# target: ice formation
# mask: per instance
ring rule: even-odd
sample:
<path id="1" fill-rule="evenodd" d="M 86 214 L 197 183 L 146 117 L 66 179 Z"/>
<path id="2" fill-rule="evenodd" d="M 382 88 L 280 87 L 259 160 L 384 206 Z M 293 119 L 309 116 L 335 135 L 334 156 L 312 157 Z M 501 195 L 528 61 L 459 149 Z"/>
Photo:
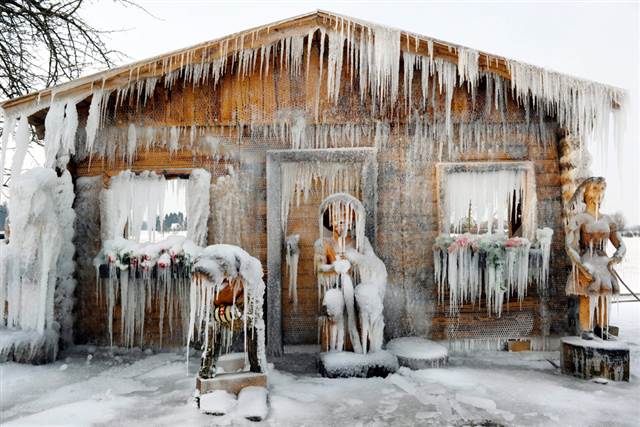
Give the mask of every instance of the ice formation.
<path id="1" fill-rule="evenodd" d="M 315 245 L 316 258 L 315 265 L 318 282 L 318 294 L 329 322 L 330 351 L 342 351 L 342 341 L 340 332 L 334 332 L 343 322 L 343 312 L 346 311 L 346 322 L 352 345 L 356 353 L 376 352 L 382 348 L 384 327 L 383 304 L 387 281 L 387 272 L 383 262 L 376 256 L 370 243 L 364 235 L 365 211 L 361 202 L 352 196 L 344 193 L 335 193 L 326 198 L 320 206 L 320 238 Z M 332 245 L 330 241 L 324 237 L 324 214 L 329 214 L 330 222 L 336 228 L 332 233 L 337 259 L 330 265 L 326 264 L 325 245 Z M 357 326 L 356 313 L 360 322 L 360 331 Z M 320 331 L 328 326 L 320 323 Z M 354 280 L 357 284 L 354 289 Z M 348 240 L 349 234 L 352 240 Z"/>
<path id="2" fill-rule="evenodd" d="M 12 176 L 16 176 L 21 173 L 24 160 L 28 150 L 29 143 L 31 138 L 31 134 L 27 116 L 23 115 L 19 119 L 15 135 L 15 143 L 16 149 L 13 156 L 11 170 Z"/>
<path id="3" fill-rule="evenodd" d="M 202 246 L 206 245 L 207 241 L 207 222 L 209 217 L 210 209 L 209 203 L 210 199 L 211 175 L 209 172 L 203 169 L 194 169 L 191 173 L 187 184 L 186 201 L 187 233 L 187 237 L 192 240 L 195 244 Z"/>
<path id="4" fill-rule="evenodd" d="M 530 249 L 532 245 L 528 239 L 517 237 L 508 238 L 502 234 L 482 235 L 463 234 L 458 236 L 440 235 L 434 245 L 434 274 L 440 300 L 443 304 L 448 286 L 449 311 L 451 315 L 457 315 L 461 306 L 466 303 L 480 303 L 484 293 L 488 314 L 494 313 L 500 318 L 504 301 L 514 295 L 520 304 L 526 295 L 529 282 L 535 280 L 539 289 L 545 292 L 548 278 L 549 264 L 551 230 L 547 228 L 536 233 L 540 240 L 534 243 L 539 252 L 535 254 Z"/>
<path id="5" fill-rule="evenodd" d="M 76 145 L 76 135 L 78 124 L 78 116 L 76 108 L 76 100 L 70 98 L 68 99 L 53 100 L 50 106 L 45 119 L 45 137 L 44 141 L 45 153 L 45 167 L 54 167 L 65 168 L 71 156 L 75 153 Z"/>
<path id="6" fill-rule="evenodd" d="M 144 346 L 144 330 L 146 315 L 152 304 L 159 307 L 159 327 L 160 347 L 162 343 L 166 316 L 170 334 L 174 337 L 176 328 L 186 335 L 189 317 L 190 276 L 196 252 L 195 245 L 181 236 L 171 236 L 160 242 L 139 243 L 121 238 L 104 241 L 102 250 L 94 261 L 98 278 L 98 285 L 105 288 L 98 293 L 105 295 L 107 308 L 108 328 L 112 346 L 114 331 L 113 327 L 115 308 L 120 300 L 121 321 L 119 334 L 124 347 Z M 180 321 L 180 325 L 174 325 L 174 317 Z"/>
<path id="7" fill-rule="evenodd" d="M 510 207 L 515 204 L 524 203 L 525 177 L 525 171 L 521 170 L 498 169 L 494 171 L 464 171 L 447 173 L 445 191 L 446 196 L 444 209 L 445 215 L 445 229 L 460 233 L 466 224 L 468 230 L 469 222 L 476 222 L 478 232 L 486 227 L 486 231 L 490 234 L 493 232 L 502 233 L 509 218 Z"/>
<path id="8" fill-rule="evenodd" d="M 311 55 L 319 54 L 320 67 L 315 98 L 315 112 L 289 120 L 290 133 L 286 140 L 295 148 L 302 144 L 326 146 L 327 127 L 330 133 L 345 132 L 352 144 L 357 143 L 356 134 L 379 127 L 375 122 L 319 124 L 320 89 L 325 86 L 329 101 L 338 102 L 341 89 L 348 83 L 340 81 L 347 70 L 350 77 L 349 84 L 359 90 L 361 101 L 369 100 L 373 115 L 386 111 L 399 99 L 401 82 L 408 112 L 431 117 L 425 130 L 438 138 L 421 138 L 430 150 L 441 154 L 443 140 L 447 145 L 447 153 L 452 154 L 452 142 L 479 139 L 495 148 L 513 134 L 521 134 L 522 130 L 506 120 L 504 83 L 496 68 L 506 68 L 512 92 L 527 113 L 527 130 L 532 133 L 537 125 L 528 121 L 533 107 L 541 121 L 546 114 L 556 117 L 561 126 L 582 139 L 593 136 L 605 141 L 611 120 L 623 116 L 615 109 L 623 104 L 623 91 L 557 73 L 509 59 L 496 57 L 467 48 L 337 15 L 318 12 L 322 19 L 311 26 L 272 32 L 268 26 L 200 45 L 102 74 L 70 99 L 66 91 L 77 85 L 73 82 L 56 89 L 50 97 L 49 110 L 45 124 L 48 155 L 47 164 L 62 166 L 75 150 L 73 139 L 78 125 L 75 104 L 91 96 L 84 147 L 89 158 L 98 155 L 113 160 L 116 152 L 115 133 L 124 132 L 123 145 L 119 150 L 122 157 L 130 161 L 140 149 L 158 141 L 173 151 L 179 147 L 177 141 L 190 133 L 190 145 L 207 146 L 201 128 L 176 126 L 152 129 L 167 137 L 147 136 L 148 131 L 135 124 L 124 129 L 106 125 L 106 115 L 128 102 L 136 109 L 143 107 L 158 87 L 171 88 L 176 84 L 197 86 L 211 83 L 215 87 L 228 74 L 240 79 L 255 74 L 267 79 L 275 71 L 297 77 L 309 74 Z M 499 122 L 490 123 L 486 113 L 492 111 L 492 102 L 485 102 L 483 120 L 468 119 L 453 123 L 451 105 L 455 87 L 467 85 L 474 103 L 477 87 L 483 79 L 495 95 L 495 109 L 501 110 Z M 421 73 L 421 100 L 411 101 L 411 82 L 415 70 Z M 275 129 L 280 126 L 265 125 L 261 116 L 246 122 L 238 122 L 238 127 Z M 7 112 L 5 128 L 11 131 L 20 111 Z M 26 108 L 32 111 L 48 107 L 38 99 Z M 489 138 L 492 127 L 501 130 L 502 138 Z M 444 96 L 444 110 L 437 105 L 436 92 Z M 400 82 L 400 65 L 402 61 L 404 81 Z M 305 138 L 311 128 L 315 139 Z M 319 50 L 312 49 L 312 43 L 319 43 Z M 622 123 L 616 123 L 617 137 Z M 96 144 L 101 137 L 107 138 L 105 142 Z M 433 115 L 426 110 L 427 105 L 433 110 Z M 389 126 L 390 122 L 383 120 L 382 124 Z"/>
<path id="9" fill-rule="evenodd" d="M 361 330 L 362 350 L 363 353 L 379 351 L 382 348 L 384 327 L 383 306 L 383 302 L 378 293 L 378 288 L 375 283 L 363 282 L 356 287 L 355 292 L 355 297 L 357 304 L 360 321 Z"/>
<path id="10" fill-rule="evenodd" d="M 346 254 L 347 246 L 346 240 L 348 233 L 346 232 L 351 232 L 353 237 L 356 250 L 361 251 L 364 249 L 366 212 L 361 202 L 356 198 L 350 194 L 343 192 L 334 192 L 330 196 L 324 199 L 319 209 L 320 213 L 319 220 L 319 233 L 322 237 L 324 233 L 324 225 L 323 220 L 324 214 L 327 210 L 331 224 L 339 224 L 343 231 L 338 236 L 338 252 L 342 254 Z"/>
<path id="11" fill-rule="evenodd" d="M 103 240 L 112 240 L 124 236 L 126 230 L 126 237 L 139 242 L 144 222 L 146 222 L 152 236 L 157 232 L 155 217 L 164 218 L 164 198 L 167 187 L 165 177 L 149 171 L 145 171 L 138 175 L 126 169 L 109 180 L 109 188 L 103 190 L 101 197 L 101 227 Z"/>
<path id="12" fill-rule="evenodd" d="M 369 351 L 378 351 L 382 348 L 385 323 L 383 313 L 383 303 L 386 291 L 387 281 L 387 271 L 385 265 L 375 254 L 368 239 L 363 238 L 362 253 L 352 248 L 347 249 L 346 255 L 357 271 L 359 283 L 356 287 L 355 294 L 360 317 L 360 323 L 362 330 L 362 347 L 365 354 Z"/>
<path id="13" fill-rule="evenodd" d="M 540 112 L 556 117 L 562 127 L 566 129 L 569 133 L 577 136 L 582 140 L 589 137 L 602 141 L 607 141 L 609 136 L 609 129 L 614 129 L 618 132 L 622 131 L 623 124 L 621 120 L 623 116 L 620 111 L 616 111 L 615 107 L 623 104 L 624 93 L 622 90 L 564 75 L 559 73 L 516 61 L 507 61 L 511 79 L 511 89 L 522 103 L 531 102 Z"/>
<path id="14" fill-rule="evenodd" d="M 59 178 L 52 169 L 35 168 L 13 177 L 9 208 L 12 237 L 7 245 L 3 240 L 1 246 L 2 261 L 0 265 L 0 305 L 7 308 L 0 313 L 2 328 L 18 329 L 26 332 L 31 341 L 27 345 L 31 354 L 25 359 L 41 358 L 43 353 L 56 355 L 58 343 L 58 335 L 62 329 L 65 341 L 69 341 L 71 332 L 74 282 L 73 277 L 73 261 L 74 247 L 72 242 L 75 213 L 72 208 L 73 192 L 70 174 L 66 171 Z M 55 305 L 63 308 L 54 314 Z M 18 345 L 9 339 L 8 346 Z M 50 348 L 41 348 L 43 344 Z"/>
<path id="15" fill-rule="evenodd" d="M 209 216 L 210 178 L 210 173 L 202 169 L 193 169 L 185 189 L 183 185 L 171 186 L 164 176 L 151 171 L 146 171 L 136 174 L 128 170 L 121 172 L 110 179 L 109 188 L 103 190 L 101 197 L 101 219 L 103 240 L 111 240 L 124 236 L 135 241 L 139 241 L 145 223 L 154 241 L 155 233 L 162 231 L 162 221 L 160 221 L 160 229 L 157 228 L 156 218 L 164 218 L 164 209 L 165 199 L 170 188 L 174 186 L 178 197 L 186 192 L 186 212 L 188 227 L 187 233 L 189 238 L 201 245 L 206 244 L 207 228 L 207 221 Z M 182 180 L 176 180 L 180 185 Z"/>
<path id="16" fill-rule="evenodd" d="M 344 347 L 344 329 L 345 331 L 344 316 L 345 302 L 343 294 L 338 288 L 332 288 L 325 291 L 322 303 L 323 311 L 327 317 L 329 330 L 329 351 L 343 351 Z"/>
<path id="17" fill-rule="evenodd" d="M 409 367 L 413 369 L 430 367 L 435 369 L 446 365 L 448 357 L 448 349 L 439 343 L 418 337 L 404 337 L 392 339 L 386 345 L 387 350 L 397 356 L 401 365 Z"/>
<path id="18" fill-rule="evenodd" d="M 296 206 L 300 205 L 301 200 L 308 201 L 312 191 L 319 188 L 322 195 L 343 192 L 358 195 L 360 191 L 361 175 L 361 168 L 354 168 L 352 164 L 328 162 L 324 163 L 316 162 L 299 162 L 295 163 L 285 163 L 281 164 L 282 176 L 281 218 L 283 231 L 286 232 L 289 210 L 291 205 L 295 200 Z"/>
<path id="19" fill-rule="evenodd" d="M 542 292 L 548 288 L 547 284 L 550 266 L 549 264 L 551 248 L 551 243 L 553 234 L 553 230 L 548 227 L 536 230 L 536 242 L 538 243 L 537 248 L 540 252 L 539 256 L 535 258 L 536 265 L 532 269 L 536 274 L 534 279 L 538 287 L 538 292 Z"/>
<path id="20" fill-rule="evenodd" d="M 289 279 L 289 299 L 293 304 L 296 309 L 298 303 L 297 286 L 298 266 L 300 251 L 299 247 L 300 235 L 298 234 L 287 236 L 286 241 L 286 254 L 285 258 L 287 267 L 287 272 Z"/>
<path id="21" fill-rule="evenodd" d="M 367 354 L 362 354 L 351 352 L 327 352 L 320 355 L 323 367 L 326 372 L 323 374 L 332 378 L 337 378 L 344 377 L 348 378 L 355 377 L 367 377 L 370 371 L 379 371 L 391 373 L 399 369 L 398 359 L 393 354 L 387 351 L 382 350 L 375 352 L 371 352 Z"/>
<path id="22" fill-rule="evenodd" d="M 206 414 L 217 415 L 222 415 L 230 413 L 237 405 L 237 399 L 235 395 L 224 390 L 215 390 L 211 392 L 204 394 L 199 397 L 199 403 L 200 411 Z"/>
<path id="23" fill-rule="evenodd" d="M 211 188 L 211 200 L 214 207 L 210 212 L 211 218 L 211 227 L 212 235 L 208 237 L 215 243 L 221 243 L 241 245 L 243 234 L 241 231 L 246 217 L 247 205 L 245 195 L 245 190 L 242 186 L 243 182 L 240 173 L 230 166 L 225 176 L 219 176 Z"/>
<path id="24" fill-rule="evenodd" d="M 244 335 L 244 348 L 246 354 L 247 348 L 247 339 L 250 334 L 257 343 L 257 350 L 258 362 L 262 371 L 266 371 L 265 327 L 263 315 L 263 305 L 265 289 L 265 285 L 262 279 L 263 274 L 261 262 L 239 247 L 231 245 L 219 244 L 201 249 L 196 258 L 191 271 L 203 273 L 191 279 L 189 302 L 189 324 L 186 339 L 187 343 L 203 339 L 204 349 L 209 345 L 210 334 L 206 333 L 208 328 L 213 328 L 215 332 L 222 327 L 223 348 L 228 352 L 233 336 L 233 325 L 229 328 L 224 328 L 216 319 L 213 310 L 215 298 L 226 280 L 232 283 L 239 280 L 242 285 L 243 311 L 237 320 L 241 322 Z"/>
<path id="25" fill-rule="evenodd" d="M 545 122 L 547 114 L 580 140 L 594 136 L 606 141 L 612 124 L 618 137 L 620 124 L 610 122 L 622 116 L 623 91 L 507 59 L 492 57 L 475 50 L 318 11 L 322 18 L 302 28 L 271 31 L 267 26 L 101 74 L 92 81 L 72 82 L 40 95 L 33 102 L 6 110 L 0 160 L 0 179 L 4 173 L 8 142 L 13 140 L 17 148 L 12 167 L 14 177 L 21 168 L 28 145 L 28 116 L 48 107 L 45 123 L 46 166 L 64 169 L 71 155 L 78 160 L 100 158 L 110 165 L 121 159 L 131 163 L 140 151 L 166 148 L 171 155 L 188 145 L 192 151 L 216 160 L 237 157 L 237 145 L 247 138 L 253 142 L 267 138 L 291 149 L 351 147 L 370 144 L 382 149 L 398 138 L 409 138 L 413 154 L 433 160 L 451 159 L 470 149 L 495 152 L 514 142 L 551 141 L 556 124 Z M 310 75 L 311 55 L 320 55 L 315 91 L 307 88 L 308 103 L 274 113 L 272 119 L 258 114 L 242 119 L 235 115 L 229 123 L 156 126 L 135 119 L 120 127 L 114 115 L 128 102 L 135 114 L 157 93 L 156 89 L 210 84 L 215 92 L 223 78 L 243 79 L 253 74 L 263 78 Z M 103 195 L 102 239 L 138 238 L 145 217 L 154 233 L 154 215 L 162 215 L 162 177 L 146 172 L 135 178 L 131 172 L 122 172 Z M 362 172 L 350 164 L 283 164 L 282 226 L 285 231 L 290 204 L 307 196 L 317 184 L 327 193 L 344 192 L 359 195 Z M 509 200 L 479 192 L 460 181 L 448 211 L 450 223 L 459 230 L 471 207 L 493 232 L 495 215 L 501 231 Z M 523 264 L 525 245 L 510 250 L 506 266 L 485 270 L 491 282 L 521 294 L 525 271 L 508 267 Z M 348 84 L 358 94 L 368 119 L 356 122 L 346 116 L 332 121 L 320 99 L 325 95 L 335 107 Z M 241 204 L 238 198 L 222 204 L 225 220 L 213 219 L 214 242 L 230 242 L 239 227 L 239 214 L 227 214 Z M 484 177 L 484 188 L 497 188 L 496 194 L 510 193 L 518 203 L 523 189 L 515 173 L 506 173 L 505 180 Z M 466 86 L 472 97 L 473 113 L 460 118 L 451 112 L 455 89 Z M 546 283 L 549 244 L 529 248 L 530 257 L 540 252 L 542 261 L 528 272 L 539 272 L 537 284 Z M 525 123 L 509 123 L 509 88 L 527 117 Z M 451 279 L 465 284 L 465 273 L 438 263 L 439 284 Z M 192 203 L 198 229 L 189 235 L 201 243 L 205 236 L 202 204 Z M 86 138 L 80 137 L 77 103 L 91 98 L 84 131 Z M 239 175 L 230 174 L 215 184 L 212 192 L 230 187 L 240 188 Z M 395 114 L 394 105 L 403 97 L 407 126 L 396 126 L 403 118 Z M 475 265 L 474 257 L 456 253 L 454 266 Z M 487 85 L 484 106 L 476 105 L 475 95 L 481 83 Z M 501 306 L 502 291 L 490 290 L 493 306 Z M 420 91 L 413 91 L 414 74 L 420 73 Z M 478 291 L 457 289 L 463 299 Z M 471 279 L 470 290 L 478 285 Z M 351 81 L 341 81 L 348 74 Z"/>

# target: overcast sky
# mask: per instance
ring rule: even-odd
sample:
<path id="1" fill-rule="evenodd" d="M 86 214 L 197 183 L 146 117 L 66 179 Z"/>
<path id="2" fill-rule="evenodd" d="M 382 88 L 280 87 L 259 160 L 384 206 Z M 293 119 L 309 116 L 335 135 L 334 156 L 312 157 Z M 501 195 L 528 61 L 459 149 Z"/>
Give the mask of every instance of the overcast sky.
<path id="1" fill-rule="evenodd" d="M 142 59 L 253 27 L 301 14 L 317 9 L 322 9 L 398 28 L 549 68 L 565 73 L 625 88 L 629 92 L 627 133 L 622 150 L 622 184 L 618 172 L 617 158 L 611 149 L 607 162 L 594 162 L 593 173 L 607 176 L 609 186 L 603 209 L 607 211 L 623 210 L 630 223 L 640 223 L 640 158 L 638 124 L 638 105 L 640 82 L 639 58 L 640 54 L 640 8 L 637 1 L 621 2 L 571 2 L 461 1 L 445 2 L 407 1 L 384 2 L 380 1 L 261 1 L 153 1 L 135 0 L 153 16 L 131 7 L 125 8 L 109 1 L 101 1 L 86 7 L 83 13 L 91 23 L 105 30 L 123 30 L 109 35 L 109 46 L 129 56 L 123 63 Z"/>

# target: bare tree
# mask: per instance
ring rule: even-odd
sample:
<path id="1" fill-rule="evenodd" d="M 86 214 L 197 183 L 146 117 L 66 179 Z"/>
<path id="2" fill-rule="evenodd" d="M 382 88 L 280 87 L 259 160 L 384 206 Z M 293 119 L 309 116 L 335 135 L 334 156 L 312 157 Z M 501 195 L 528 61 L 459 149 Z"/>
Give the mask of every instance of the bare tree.
<path id="1" fill-rule="evenodd" d="M 89 66 L 111 67 L 118 53 L 108 48 L 103 38 L 107 32 L 96 28 L 87 23 L 79 14 L 81 7 L 92 0 L 1 0 L 0 5 L 0 97 L 10 98 L 22 95 L 34 90 L 54 85 L 64 80 L 75 79 Z M 127 6 L 136 4 L 129 0 L 117 0 L 116 2 Z"/>
<path id="2" fill-rule="evenodd" d="M 94 2 L 96 0 L 0 0 L 0 99 L 8 99 L 23 95 L 36 90 L 52 86 L 63 81 L 77 78 L 89 67 L 111 67 L 121 54 L 107 47 L 104 38 L 108 31 L 97 29 L 82 19 L 79 12 L 84 5 Z M 118 4 L 143 9 L 131 0 L 113 0 Z M 0 183 L 0 189 L 6 186 L 10 176 L 6 170 L 4 182 Z"/>

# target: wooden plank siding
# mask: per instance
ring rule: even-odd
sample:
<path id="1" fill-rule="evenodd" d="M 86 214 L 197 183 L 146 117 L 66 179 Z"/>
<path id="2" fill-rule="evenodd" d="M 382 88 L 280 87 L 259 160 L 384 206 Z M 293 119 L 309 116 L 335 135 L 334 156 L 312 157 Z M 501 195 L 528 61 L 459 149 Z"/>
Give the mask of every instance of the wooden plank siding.
<path id="1" fill-rule="evenodd" d="M 106 125 L 124 129 L 131 123 L 147 126 L 196 126 L 201 130 L 215 132 L 222 130 L 229 139 L 236 140 L 239 159 L 228 163 L 246 169 L 246 198 L 251 202 L 246 221 L 251 230 L 242 236 L 243 247 L 266 265 L 266 150 L 289 148 L 282 140 L 269 139 L 251 140 L 243 124 L 277 122 L 280 113 L 296 110 L 303 111 L 309 122 L 315 121 L 317 82 L 319 77 L 318 44 L 316 40 L 306 78 L 306 52 L 301 76 L 291 76 L 287 70 L 271 69 L 268 76 L 249 75 L 246 79 L 227 74 L 215 88 L 210 84 L 197 86 L 183 85 L 178 80 L 170 90 L 159 84 L 152 98 L 136 109 L 133 100 L 117 108 L 117 114 L 110 116 Z M 432 244 L 438 233 L 438 206 L 435 160 L 410 163 L 411 138 L 405 135 L 410 119 L 401 94 L 390 120 L 392 131 L 388 143 L 378 150 L 378 190 L 376 251 L 387 266 L 389 277 L 386 311 L 387 335 L 414 333 L 444 340 L 449 323 L 448 307 L 438 305 L 433 278 Z M 535 320 L 533 335 L 540 335 L 542 330 L 542 312 L 550 321 L 551 332 L 560 333 L 566 326 L 566 298 L 564 288 L 568 267 L 563 251 L 563 236 L 558 150 L 555 134 L 540 146 L 532 135 L 524 141 L 512 141 L 492 152 L 468 150 L 456 156 L 456 161 L 488 161 L 529 160 L 535 164 L 539 227 L 547 226 L 554 229 L 548 306 L 543 307 L 533 285 L 520 309 L 532 314 Z M 312 270 L 313 241 L 317 238 L 317 209 L 321 199 L 315 194 L 309 202 L 291 209 L 288 234 L 301 233 L 301 252 L 298 285 L 300 303 L 296 312 L 288 301 L 288 281 L 283 271 L 283 315 L 285 343 L 309 343 L 315 336 L 314 313 L 318 310 L 315 280 Z M 131 166 L 123 160 L 109 161 L 99 158 L 76 160 L 71 167 L 75 178 L 97 176 L 104 180 L 128 168 L 136 171 L 153 170 L 159 173 L 182 174 L 196 167 L 219 171 L 227 165 L 211 159 L 199 145 L 191 148 L 183 137 L 180 150 L 174 154 L 158 148 L 138 153 Z M 76 310 L 76 342 L 107 344 L 106 303 L 97 299 L 95 276 L 90 262 L 79 262 Z M 341 95 L 335 104 L 326 99 L 326 67 L 321 82 L 318 123 L 370 123 L 377 118 L 371 116 L 369 105 L 360 103 L 357 78 L 352 85 L 347 67 L 343 68 Z M 452 108 L 454 122 L 468 116 L 484 101 L 484 89 L 480 86 L 475 106 L 464 87 L 456 87 Z M 493 322 L 494 318 L 486 317 L 486 307 L 466 305 L 461 308 L 460 322 L 476 325 Z M 76 259 L 94 259 L 96 247 L 85 242 L 96 237 L 76 234 Z M 146 341 L 150 346 L 159 343 L 157 307 L 149 314 L 145 328 Z M 526 123 L 524 111 L 509 96 L 506 122 L 510 124 Z M 420 318 L 409 318 L 413 295 L 426 296 Z M 95 222 L 95 213 L 77 212 L 81 224 Z M 305 324 L 308 329 L 301 340 L 294 338 L 293 328 Z M 420 72 L 416 70 L 412 89 L 416 100 L 419 96 Z M 177 333 L 172 340 L 165 336 L 165 345 L 184 345 Z M 374 146 L 373 135 L 360 141 L 362 146 Z M 250 166 L 242 164 L 245 153 L 252 153 Z M 444 111 L 443 96 L 438 96 L 438 111 Z M 116 308 L 115 331 L 119 331 L 119 308 Z M 499 122 L 499 113 L 494 111 L 490 119 Z M 520 310 L 513 302 L 510 311 Z M 549 118 L 545 118 L 551 127 L 556 126 Z M 436 114 L 429 106 L 429 114 Z"/>

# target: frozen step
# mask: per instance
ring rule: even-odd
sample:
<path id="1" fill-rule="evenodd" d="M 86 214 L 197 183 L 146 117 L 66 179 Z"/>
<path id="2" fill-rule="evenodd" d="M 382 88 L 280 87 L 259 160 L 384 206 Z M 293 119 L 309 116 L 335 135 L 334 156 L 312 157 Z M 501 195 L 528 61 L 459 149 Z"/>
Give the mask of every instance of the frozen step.
<path id="1" fill-rule="evenodd" d="M 267 375 L 264 373 L 242 372 L 238 373 L 227 373 L 217 374 L 214 378 L 208 379 L 203 379 L 198 376 L 196 379 L 196 388 L 202 396 L 207 393 L 216 390 L 224 390 L 235 395 L 237 395 L 243 388 L 251 386 L 267 387 Z"/>
<path id="2" fill-rule="evenodd" d="M 237 406 L 237 399 L 235 395 L 224 390 L 215 390 L 211 392 L 204 394 L 199 397 L 199 407 L 201 412 L 210 415 L 216 415 L 221 416 L 230 413 Z"/>
<path id="3" fill-rule="evenodd" d="M 241 390 L 238 396 L 238 405 L 235 413 L 240 416 L 252 421 L 262 421 L 268 416 L 268 404 L 267 400 L 268 394 L 266 387 L 250 386 Z"/>

